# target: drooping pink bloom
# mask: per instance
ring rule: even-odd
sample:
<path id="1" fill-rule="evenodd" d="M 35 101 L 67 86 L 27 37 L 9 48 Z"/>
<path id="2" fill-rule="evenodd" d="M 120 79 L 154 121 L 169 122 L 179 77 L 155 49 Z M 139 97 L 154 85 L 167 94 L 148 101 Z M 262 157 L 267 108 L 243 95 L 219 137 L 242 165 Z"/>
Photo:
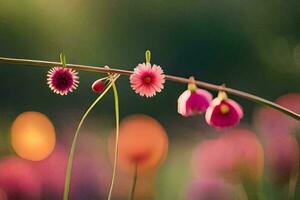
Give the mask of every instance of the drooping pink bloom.
<path id="1" fill-rule="evenodd" d="M 208 124 L 217 128 L 225 128 L 232 127 L 238 124 L 243 116 L 243 111 L 241 107 L 238 103 L 233 100 L 227 98 L 226 94 L 222 92 L 223 94 L 219 95 L 221 94 L 219 93 L 218 97 L 213 100 L 210 105 L 207 109 L 205 117 Z"/>
<path id="2" fill-rule="evenodd" d="M 47 78 L 47 83 L 49 86 L 49 87 L 54 93 L 62 95 L 66 95 L 74 90 L 78 87 L 79 82 L 78 71 L 77 73 L 74 69 L 68 68 L 58 67 L 54 67 L 48 71 Z"/>
<path id="3" fill-rule="evenodd" d="M 156 92 L 160 92 L 164 88 L 163 84 L 165 83 L 165 76 L 163 71 L 160 66 L 156 65 L 151 65 L 148 61 L 147 63 L 143 63 L 138 65 L 134 70 L 134 72 L 130 77 L 130 81 L 132 89 L 141 96 L 151 97 L 157 94 L 156 93 Z"/>
<path id="4" fill-rule="evenodd" d="M 195 90 L 191 90 L 189 89 L 185 91 L 179 96 L 178 101 L 178 113 L 184 116 L 191 116 L 197 114 L 199 114 L 205 112 L 209 105 L 211 100 L 212 100 L 212 96 L 208 91 L 201 89 L 195 88 Z"/>
<path id="5" fill-rule="evenodd" d="M 99 79 L 95 81 L 92 85 L 92 89 L 95 93 L 99 93 L 103 92 L 103 91 L 105 88 L 105 81 L 104 83 L 103 79 Z"/>

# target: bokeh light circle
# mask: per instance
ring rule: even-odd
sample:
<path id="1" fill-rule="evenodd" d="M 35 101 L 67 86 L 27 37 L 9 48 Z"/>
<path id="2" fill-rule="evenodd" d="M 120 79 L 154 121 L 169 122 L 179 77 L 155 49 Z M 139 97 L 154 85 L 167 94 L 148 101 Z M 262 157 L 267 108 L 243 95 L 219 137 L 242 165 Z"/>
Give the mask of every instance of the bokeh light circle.
<path id="1" fill-rule="evenodd" d="M 24 112 L 17 117 L 13 123 L 11 129 L 11 143 L 13 148 L 17 155 L 23 158 L 28 160 L 37 161 L 42 160 L 49 156 L 53 150 L 55 146 L 56 139 L 54 126 L 48 118 L 48 117 L 41 113 L 37 112 Z"/>
<path id="2" fill-rule="evenodd" d="M 138 173 L 143 173 L 152 171 L 160 165 L 165 158 L 168 150 L 168 138 L 165 130 L 158 121 L 148 116 L 144 115 L 132 115 L 123 120 L 120 127 L 119 149 L 119 153 L 118 160 L 119 168 L 132 173 L 134 169 L 135 164 L 138 164 Z M 114 150 L 115 133 L 114 131 L 110 141 L 110 153 L 112 158 Z"/>

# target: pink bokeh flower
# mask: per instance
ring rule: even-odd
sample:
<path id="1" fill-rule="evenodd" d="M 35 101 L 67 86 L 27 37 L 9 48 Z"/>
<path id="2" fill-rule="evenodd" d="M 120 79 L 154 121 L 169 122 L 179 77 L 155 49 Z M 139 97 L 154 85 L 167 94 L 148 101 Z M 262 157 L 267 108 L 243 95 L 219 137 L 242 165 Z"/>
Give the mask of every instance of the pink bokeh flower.
<path id="1" fill-rule="evenodd" d="M 0 160 L 0 199 L 2 200 L 1 196 L 5 196 L 3 200 L 15 200 L 19 199 L 28 200 L 37 200 L 41 199 L 41 183 L 40 178 L 36 172 L 31 166 L 31 162 L 15 157 L 11 156 L 12 157 L 5 157 Z"/>
<path id="2" fill-rule="evenodd" d="M 247 129 L 231 129 L 219 137 L 201 142 L 199 146 L 196 148 L 192 157 L 192 164 L 194 175 L 194 177 L 221 177 L 231 181 L 246 180 L 255 183 L 259 183 L 263 175 L 264 163 L 264 152 L 261 144 L 255 133 Z"/>
<path id="3" fill-rule="evenodd" d="M 254 119 L 254 124 L 255 126 L 260 132 L 263 136 L 271 137 L 275 134 L 288 134 L 296 132 L 300 127 L 300 122 L 276 110 L 269 108 L 261 108 L 255 112 Z M 286 94 L 278 98 L 276 101 L 279 105 L 283 106 L 297 113 L 300 113 L 300 93 L 289 93 L 291 94 Z"/>
<path id="4" fill-rule="evenodd" d="M 202 89 L 198 89 L 196 85 L 193 83 L 188 84 L 188 89 L 181 94 L 178 99 L 178 113 L 184 116 L 190 116 L 198 114 L 205 112 L 209 105 L 211 100 L 212 100 L 212 95 L 207 91 Z"/>
<path id="5" fill-rule="evenodd" d="M 286 133 L 284 134 L 275 134 L 271 137 L 266 137 L 265 140 L 266 163 L 269 169 L 270 176 L 273 182 L 279 185 L 283 185 L 288 183 L 293 178 L 297 177 L 297 173 L 299 160 L 299 147 L 296 138 L 290 134 Z"/>
<path id="6" fill-rule="evenodd" d="M 237 196 L 237 189 L 221 178 L 211 177 L 206 177 L 201 179 L 195 180 L 193 180 L 188 186 L 185 200 L 228 200 L 237 199 L 236 194 Z"/>
<path id="7" fill-rule="evenodd" d="M 208 124 L 217 128 L 225 128 L 232 127 L 238 124 L 243 116 L 243 111 L 241 107 L 238 103 L 233 100 L 227 98 L 227 96 L 224 92 L 220 91 L 218 97 L 213 100 L 210 105 L 207 109 L 205 117 Z"/>
<path id="8" fill-rule="evenodd" d="M 75 71 L 75 70 L 68 68 L 58 67 L 54 67 L 48 71 L 47 77 L 47 83 L 49 86 L 49 87 L 54 93 L 62 95 L 66 95 L 74 90 L 78 87 L 79 81 L 78 72 Z"/>
<path id="9" fill-rule="evenodd" d="M 130 81 L 132 89 L 141 96 L 151 97 L 157 94 L 155 93 L 157 92 L 161 92 L 161 91 L 164 87 L 165 80 L 165 76 L 163 71 L 160 66 L 155 65 L 151 65 L 148 61 L 147 63 L 143 63 L 138 65 L 134 70 L 134 72 L 130 77 Z"/>

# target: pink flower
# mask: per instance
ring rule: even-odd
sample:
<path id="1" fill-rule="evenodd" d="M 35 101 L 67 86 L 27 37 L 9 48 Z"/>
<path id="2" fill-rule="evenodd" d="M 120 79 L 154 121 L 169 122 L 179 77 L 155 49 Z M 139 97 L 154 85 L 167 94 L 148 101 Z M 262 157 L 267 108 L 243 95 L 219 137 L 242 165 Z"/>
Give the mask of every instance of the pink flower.
<path id="1" fill-rule="evenodd" d="M 178 99 L 178 113 L 184 116 L 189 116 L 202 113 L 205 112 L 209 105 L 211 100 L 212 100 L 212 96 L 208 91 L 201 89 L 196 88 L 196 84 L 192 84 L 194 85 L 194 89 L 190 89 L 191 87 L 180 95 Z"/>
<path id="2" fill-rule="evenodd" d="M 234 126 L 238 124 L 243 116 L 243 111 L 240 105 L 236 102 L 232 100 L 227 98 L 226 94 L 223 92 L 219 92 L 219 93 L 218 97 L 213 100 L 210 105 L 207 109 L 205 117 L 206 118 L 206 122 L 210 125 L 219 128 L 225 128 Z"/>
<path id="3" fill-rule="evenodd" d="M 134 73 L 130 76 L 130 81 L 132 89 L 141 96 L 151 97 L 157 94 L 156 93 L 156 92 L 160 92 L 164 88 L 163 84 L 165 83 L 165 76 L 163 71 L 160 66 L 155 65 L 151 66 L 152 65 L 148 62 L 146 63 L 140 64 L 134 69 Z"/>
<path id="4" fill-rule="evenodd" d="M 54 67 L 48 71 L 47 77 L 47 83 L 49 86 L 49 87 L 54 93 L 62 95 L 66 95 L 74 90 L 78 87 L 79 79 L 78 74 L 79 73 L 74 70 L 69 68 L 58 67 Z"/>

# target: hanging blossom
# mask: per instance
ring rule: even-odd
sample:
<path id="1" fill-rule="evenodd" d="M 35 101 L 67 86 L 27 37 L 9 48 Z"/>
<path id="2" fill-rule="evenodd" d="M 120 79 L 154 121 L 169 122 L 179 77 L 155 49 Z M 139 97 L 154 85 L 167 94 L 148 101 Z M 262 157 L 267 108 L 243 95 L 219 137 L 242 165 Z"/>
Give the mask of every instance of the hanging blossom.
<path id="1" fill-rule="evenodd" d="M 190 116 L 198 114 L 205 112 L 209 105 L 212 99 L 212 95 L 208 91 L 201 89 L 197 88 L 196 84 L 194 82 L 195 81 L 193 77 L 189 77 L 192 82 L 188 84 L 188 89 L 181 94 L 178 99 L 178 113 L 182 115 L 183 116 Z"/>
<path id="2" fill-rule="evenodd" d="M 106 78 L 102 78 L 95 81 L 92 85 L 92 90 L 96 93 L 102 93 L 104 90 L 106 86 L 106 83 L 108 79 L 106 76 Z"/>
<path id="3" fill-rule="evenodd" d="M 163 71 L 161 67 L 157 65 L 151 65 L 149 61 L 145 63 L 140 64 L 134 69 L 134 73 L 130 76 L 130 81 L 132 89 L 141 96 L 151 97 L 155 96 L 157 92 L 161 92 L 164 87 L 165 80 L 165 76 Z"/>
<path id="4" fill-rule="evenodd" d="M 210 105 L 207 109 L 205 117 L 206 118 L 206 122 L 211 126 L 218 128 L 223 128 L 232 127 L 238 124 L 243 116 L 243 112 L 242 108 L 238 103 L 233 100 L 229 99 L 224 91 L 219 91 L 218 97 L 213 100 Z"/>
<path id="5" fill-rule="evenodd" d="M 78 87 L 79 81 L 78 72 L 75 70 L 70 68 L 60 67 L 54 67 L 48 71 L 47 77 L 47 83 L 49 86 L 49 87 L 54 93 L 62 95 L 66 95 L 70 92 L 72 92 Z"/>

